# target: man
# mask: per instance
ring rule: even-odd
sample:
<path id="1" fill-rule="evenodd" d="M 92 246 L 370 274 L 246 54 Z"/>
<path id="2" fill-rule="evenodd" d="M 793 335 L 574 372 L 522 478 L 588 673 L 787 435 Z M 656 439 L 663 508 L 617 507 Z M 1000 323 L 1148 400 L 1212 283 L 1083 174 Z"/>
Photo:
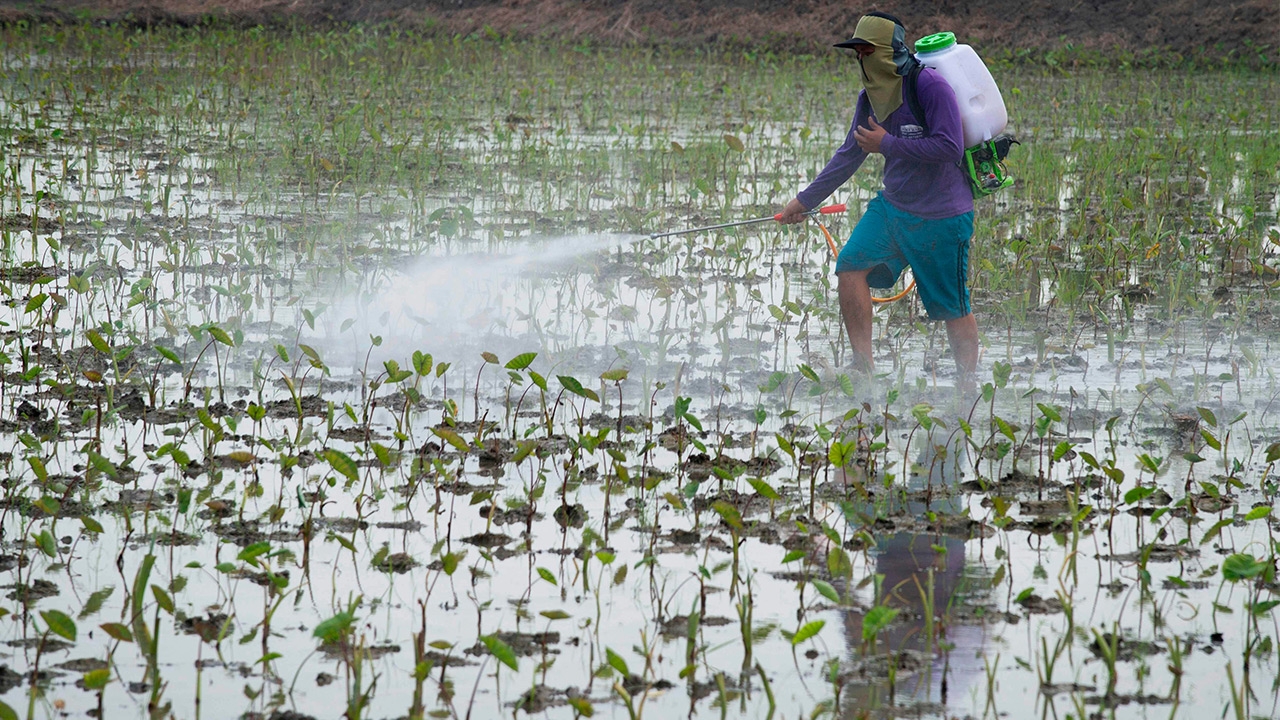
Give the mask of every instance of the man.
<path id="1" fill-rule="evenodd" d="M 836 272 L 840 308 L 850 340 L 864 370 L 872 371 L 872 302 L 869 287 L 891 288 L 904 268 L 911 266 L 921 300 L 931 319 L 944 321 L 962 385 L 971 385 L 978 359 L 978 331 L 970 306 L 967 279 L 968 250 L 973 226 L 973 197 L 965 174 L 958 164 L 964 153 L 961 120 L 954 92 L 943 78 L 927 67 L 919 73 L 917 87 L 927 134 L 905 100 L 903 79 L 918 62 L 905 45 L 905 28 L 896 17 L 875 11 L 859 19 L 853 38 L 836 46 L 856 51 L 865 88 L 858 96 L 854 120 L 846 140 L 815 179 L 782 209 L 780 222 L 788 224 L 803 221 L 807 210 L 815 207 L 852 176 L 871 152 L 884 155 L 883 191 L 870 201 L 837 259 Z"/>

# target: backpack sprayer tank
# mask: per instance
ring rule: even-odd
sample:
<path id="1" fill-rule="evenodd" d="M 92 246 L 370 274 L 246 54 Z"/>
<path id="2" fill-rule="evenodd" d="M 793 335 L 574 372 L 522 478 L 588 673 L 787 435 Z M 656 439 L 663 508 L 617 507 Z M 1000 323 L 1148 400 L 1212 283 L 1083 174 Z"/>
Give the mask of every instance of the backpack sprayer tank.
<path id="1" fill-rule="evenodd" d="M 954 89 L 962 122 L 964 144 L 966 148 L 963 166 L 969 176 L 975 197 L 985 196 L 1012 184 L 1012 178 L 1008 177 L 1002 163 L 1011 145 L 1018 142 L 1011 137 L 999 135 L 1007 126 L 1007 111 L 998 87 L 984 63 L 970 46 L 957 43 L 953 32 L 940 32 L 919 39 L 915 44 L 916 57 L 923 65 L 934 69 Z"/>

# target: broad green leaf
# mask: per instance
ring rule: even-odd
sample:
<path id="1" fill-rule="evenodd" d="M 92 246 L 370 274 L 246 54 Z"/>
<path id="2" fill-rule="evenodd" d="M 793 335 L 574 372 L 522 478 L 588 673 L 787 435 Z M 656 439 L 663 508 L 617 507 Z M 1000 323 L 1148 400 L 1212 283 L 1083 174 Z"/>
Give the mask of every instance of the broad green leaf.
<path id="1" fill-rule="evenodd" d="M 260 541 L 251 544 L 241 550 L 238 555 L 238 559 L 244 562 L 250 563 L 254 562 L 257 558 L 270 550 L 270 543 L 266 541 Z"/>
<path id="2" fill-rule="evenodd" d="M 99 668 L 88 672 L 83 675 L 82 682 L 85 688 L 89 690 L 99 690 L 105 687 L 110 681 L 110 670 L 107 668 Z"/>
<path id="3" fill-rule="evenodd" d="M 846 442 L 838 441 L 832 442 L 828 450 L 828 460 L 836 467 L 841 468 L 846 466 L 855 459 L 857 450 L 857 439 Z"/>
<path id="4" fill-rule="evenodd" d="M 998 416 L 994 416 L 994 420 L 1000 433 L 1006 437 L 1011 441 L 1016 441 L 1016 439 L 1014 431 L 1009 423 Z"/>
<path id="5" fill-rule="evenodd" d="M 95 330 L 88 330 L 85 334 L 92 347 L 102 353 L 106 354 L 110 354 L 111 350 L 110 346 L 100 334 Z"/>
<path id="6" fill-rule="evenodd" d="M 841 373 L 837 377 L 837 381 L 841 390 L 846 396 L 851 397 L 855 396 L 856 390 L 855 386 L 849 375 Z"/>
<path id="7" fill-rule="evenodd" d="M 863 641 L 869 641 L 887 627 L 899 613 L 898 609 L 882 605 L 877 605 L 867 612 L 863 619 L 862 632 Z"/>
<path id="8" fill-rule="evenodd" d="M 56 541 L 51 533 L 46 529 L 32 536 L 37 546 L 48 557 L 53 558 L 57 556 L 57 552 Z"/>
<path id="9" fill-rule="evenodd" d="M 172 615 L 175 611 L 175 606 L 171 596 L 162 588 L 157 585 L 153 584 L 149 587 L 159 606 L 168 613 Z"/>
<path id="10" fill-rule="evenodd" d="M 1155 488 L 1151 487 L 1136 487 L 1126 492 L 1124 499 L 1124 504 L 1133 504 L 1145 499 L 1150 496 L 1155 492 Z"/>
<path id="11" fill-rule="evenodd" d="M 442 568 L 447 575 L 451 576 L 456 570 L 460 562 L 465 556 L 465 550 L 460 552 L 448 553 L 441 557 Z"/>
<path id="12" fill-rule="evenodd" d="M 256 460 L 256 456 L 252 452 L 240 450 L 241 451 L 233 451 L 226 454 L 225 458 L 230 461 L 242 465 L 252 464 Z"/>
<path id="13" fill-rule="evenodd" d="M 1261 601 L 1248 604 L 1249 609 L 1252 614 L 1258 617 L 1268 614 L 1271 610 L 1280 605 L 1280 600 L 1269 600 L 1265 601 Z"/>
<path id="14" fill-rule="evenodd" d="M 48 474 L 46 466 L 42 459 L 35 455 L 27 456 L 27 462 L 34 472 L 38 480 L 44 483 L 48 478 Z M 47 514 L 56 514 L 56 510 L 54 513 Z"/>
<path id="15" fill-rule="evenodd" d="M 623 679 L 630 675 L 628 666 L 624 659 L 611 649 L 606 647 L 606 656 L 608 664 L 622 675 Z"/>
<path id="16" fill-rule="evenodd" d="M 567 701 L 570 706 L 577 712 L 579 716 L 586 718 L 591 718 L 594 714 L 594 707 L 587 698 L 580 696 L 575 697 L 570 697 Z"/>
<path id="17" fill-rule="evenodd" d="M 763 385 L 759 386 L 760 391 L 766 393 L 771 393 L 777 390 L 787 380 L 787 374 L 781 371 L 774 371 L 770 376 L 767 382 Z"/>
<path id="18" fill-rule="evenodd" d="M 1234 518 L 1227 517 L 1218 521 L 1206 531 L 1199 542 L 1202 545 L 1209 543 L 1217 537 L 1223 529 L 1234 523 Z"/>
<path id="19" fill-rule="evenodd" d="M 488 635 L 480 638 L 491 654 L 499 661 L 513 670 L 518 672 L 518 660 L 512 648 L 495 635 Z"/>
<path id="20" fill-rule="evenodd" d="M 227 332 L 215 325 L 208 328 L 208 332 L 213 339 L 229 347 L 234 347 L 234 342 Z"/>
<path id="21" fill-rule="evenodd" d="M 770 485 L 762 479 L 758 478 L 748 478 L 747 481 L 756 492 L 756 493 L 769 500 L 776 501 L 781 499 L 781 495 Z"/>
<path id="22" fill-rule="evenodd" d="M 1041 403 L 1037 403 L 1037 407 L 1045 417 L 1054 422 L 1061 422 L 1062 420 L 1061 414 L 1054 407 Z"/>
<path id="23" fill-rule="evenodd" d="M 911 411 L 912 415 L 924 430 L 930 430 L 933 426 L 934 421 L 930 414 L 934 408 L 927 403 L 918 403 L 912 407 Z"/>
<path id="24" fill-rule="evenodd" d="M 43 496 L 33 503 L 33 507 L 37 508 L 47 515 L 54 516 L 58 514 L 62 504 L 55 498 L 48 496 Z"/>
<path id="25" fill-rule="evenodd" d="M 107 635 L 119 641 L 126 642 L 133 642 L 133 636 L 128 627 L 117 622 L 105 623 L 99 626 Z"/>
<path id="26" fill-rule="evenodd" d="M 1222 562 L 1222 573 L 1225 580 L 1232 582 L 1236 582 L 1257 576 L 1265 571 L 1269 565 L 1265 562 L 1255 559 L 1252 555 L 1245 553 L 1237 553 L 1229 556 Z"/>
<path id="27" fill-rule="evenodd" d="M 91 466 L 100 472 L 114 478 L 118 476 L 118 471 L 115 465 L 111 461 L 91 449 L 86 453 Z"/>
<path id="28" fill-rule="evenodd" d="M 544 580 L 554 586 L 558 586 L 558 583 L 553 573 L 548 569 L 544 567 L 538 567 L 536 570 L 539 576 Z"/>
<path id="29" fill-rule="evenodd" d="M 1267 517 L 1271 512 L 1272 508 L 1269 506 L 1260 506 L 1252 509 L 1245 517 L 1245 521 L 1252 521 Z"/>
<path id="30" fill-rule="evenodd" d="M 793 562 L 805 558 L 808 553 L 802 549 L 797 549 L 789 552 L 783 557 L 782 562 L 787 563 Z"/>
<path id="31" fill-rule="evenodd" d="M 550 620 L 556 620 L 567 619 L 571 616 L 565 611 L 557 609 L 545 610 L 538 613 L 542 616 Z"/>
<path id="32" fill-rule="evenodd" d="M 348 479 L 353 482 L 358 481 L 359 475 L 358 467 L 354 461 L 344 453 L 338 450 L 330 448 L 325 450 L 322 455 L 334 470 Z"/>
<path id="33" fill-rule="evenodd" d="M 852 562 L 847 552 L 841 546 L 837 545 L 830 548 L 828 552 L 827 561 L 828 570 L 832 577 L 838 578 L 851 576 L 853 569 Z"/>
<path id="34" fill-rule="evenodd" d="M 997 361 L 993 363 L 992 374 L 995 387 L 1000 388 L 1006 387 L 1010 379 L 1013 367 L 1011 363 Z"/>
<path id="35" fill-rule="evenodd" d="M 58 635 L 74 643 L 77 635 L 77 629 L 75 623 L 69 616 L 62 612 L 57 610 L 47 610 L 40 613 L 49 630 Z"/>
<path id="36" fill-rule="evenodd" d="M 814 620 L 804 625 L 798 629 L 791 639 L 791 645 L 794 647 L 807 640 L 815 636 L 822 630 L 825 625 L 825 620 Z"/>
<path id="37" fill-rule="evenodd" d="M 83 619 L 90 615 L 98 612 L 102 607 L 105 601 L 113 594 L 114 586 L 107 586 L 92 593 L 86 601 L 83 608 L 78 615 L 78 619 Z"/>
<path id="38" fill-rule="evenodd" d="M 604 380 L 614 382 L 620 382 L 628 377 L 629 370 L 624 368 L 615 368 L 601 373 L 600 377 Z"/>
<path id="39" fill-rule="evenodd" d="M 510 462 L 514 464 L 518 464 L 528 457 L 538 445 L 537 441 L 533 440 L 523 440 L 518 442 L 518 447 L 516 451 L 511 457 Z"/>
<path id="40" fill-rule="evenodd" d="M 593 390 L 584 387 L 577 379 L 570 376 L 561 375 L 556 377 L 565 389 L 579 396 L 599 402 L 599 397 Z"/>
<path id="41" fill-rule="evenodd" d="M 390 467 L 394 465 L 397 459 L 394 453 L 388 448 L 379 443 L 375 442 L 370 445 L 378 462 L 384 467 Z"/>
<path id="42" fill-rule="evenodd" d="M 529 370 L 528 374 L 532 382 L 544 392 L 547 392 L 548 388 L 546 379 L 535 371 Z"/>
<path id="43" fill-rule="evenodd" d="M 467 453 L 470 449 L 467 441 L 451 429 L 444 427 L 432 429 L 433 434 L 447 442 L 457 450 L 462 453 Z"/>
<path id="44" fill-rule="evenodd" d="M 737 152 L 741 153 L 745 151 L 745 147 L 741 139 L 734 135 L 730 134 L 724 134 L 724 139 L 729 148 Z"/>
<path id="45" fill-rule="evenodd" d="M 778 444 L 779 449 L 780 449 L 794 460 L 797 457 L 792 443 L 780 434 L 775 433 L 775 439 Z"/>
<path id="46" fill-rule="evenodd" d="M 530 352 L 520 354 L 514 357 L 505 364 L 506 369 L 518 371 L 528 368 L 537 356 L 537 353 Z"/>
<path id="47" fill-rule="evenodd" d="M 812 579 L 811 582 L 820 594 L 832 602 L 839 603 L 840 599 L 838 592 L 833 585 L 825 581 L 818 579 Z"/>
<path id="48" fill-rule="evenodd" d="M 1203 428 L 1201 428 L 1199 432 L 1207 445 L 1216 451 L 1221 451 L 1222 447 L 1221 442 L 1211 433 Z"/>
<path id="49" fill-rule="evenodd" d="M 313 630 L 313 636 L 319 638 L 324 642 L 335 642 L 352 626 L 355 620 L 353 613 L 343 611 L 319 623 Z"/>
<path id="50" fill-rule="evenodd" d="M 419 375 L 424 377 L 431 374 L 434 362 L 432 355 L 424 353 L 420 351 L 415 351 L 412 357 L 412 361 L 415 372 Z"/>
<path id="51" fill-rule="evenodd" d="M 718 500 L 712 503 L 711 508 L 732 528 L 739 530 L 743 528 L 743 522 L 740 513 L 736 507 L 729 503 L 723 500 Z"/>
<path id="52" fill-rule="evenodd" d="M 196 408 L 196 414 L 199 421 L 205 428 L 216 434 L 222 432 L 222 428 L 218 422 L 211 415 L 205 408 Z"/>
<path id="53" fill-rule="evenodd" d="M 809 365 L 801 363 L 799 367 L 799 373 L 807 379 L 814 383 L 820 383 L 821 381 L 817 373 Z"/>

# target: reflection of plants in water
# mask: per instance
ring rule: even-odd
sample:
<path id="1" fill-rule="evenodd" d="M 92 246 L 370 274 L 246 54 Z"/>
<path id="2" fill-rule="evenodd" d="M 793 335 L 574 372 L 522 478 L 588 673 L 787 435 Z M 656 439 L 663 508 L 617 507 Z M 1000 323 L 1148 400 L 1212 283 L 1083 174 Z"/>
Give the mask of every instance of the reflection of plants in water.
<path id="1" fill-rule="evenodd" d="M 1107 678 L 1105 696 L 1109 698 L 1115 696 L 1116 684 L 1118 679 L 1117 666 L 1119 647 L 1121 640 L 1118 623 L 1113 623 L 1111 630 L 1100 633 L 1091 627 L 1090 631 L 1094 639 L 1093 647 L 1102 661 L 1107 673 Z"/>

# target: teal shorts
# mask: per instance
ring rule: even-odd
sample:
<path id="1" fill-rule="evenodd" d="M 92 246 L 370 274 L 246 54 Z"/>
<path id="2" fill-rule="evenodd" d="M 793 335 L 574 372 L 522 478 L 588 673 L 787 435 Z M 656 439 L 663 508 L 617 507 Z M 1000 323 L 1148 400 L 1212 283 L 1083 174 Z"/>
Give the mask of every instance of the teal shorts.
<path id="1" fill-rule="evenodd" d="M 836 273 L 870 270 L 867 277 L 870 287 L 881 289 L 893 287 L 902 271 L 909 266 L 913 271 L 919 296 L 930 318 L 943 321 L 961 318 L 971 313 L 967 280 L 968 251 L 973 231 L 973 212 L 942 219 L 921 218 L 898 209 L 878 194 L 869 204 L 837 258 Z"/>

